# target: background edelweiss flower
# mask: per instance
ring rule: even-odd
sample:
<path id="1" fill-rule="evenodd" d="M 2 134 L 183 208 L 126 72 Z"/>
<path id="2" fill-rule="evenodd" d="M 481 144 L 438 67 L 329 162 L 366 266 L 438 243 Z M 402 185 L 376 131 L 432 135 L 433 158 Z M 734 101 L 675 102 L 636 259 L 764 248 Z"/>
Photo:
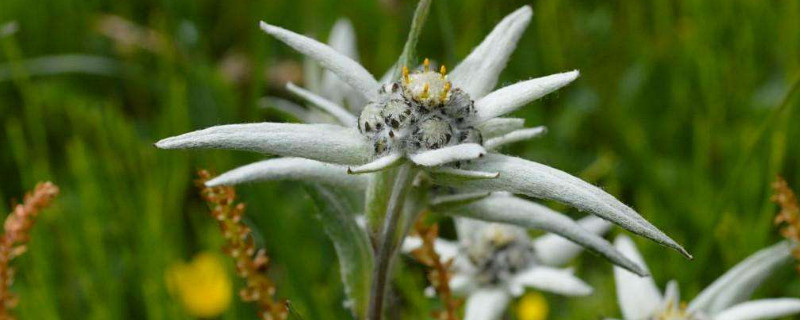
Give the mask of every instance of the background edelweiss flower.
<path id="1" fill-rule="evenodd" d="M 437 239 L 434 247 L 444 261 L 453 260 L 454 274 L 449 284 L 455 293 L 468 296 L 464 320 L 483 320 L 500 319 L 512 299 L 521 295 L 528 288 L 569 296 L 584 296 L 592 293 L 592 287 L 573 275 L 571 268 L 562 269 L 565 265 L 582 251 L 582 247 L 556 234 L 547 234 L 531 240 L 524 229 L 510 225 L 483 222 L 469 219 L 460 219 L 457 223 L 459 241 L 455 242 L 443 239 Z M 610 229 L 611 224 L 597 217 L 589 216 L 578 222 L 586 231 L 596 235 L 602 235 Z M 422 240 L 417 237 L 409 237 L 404 241 L 403 252 L 410 252 L 421 246 Z"/>
<path id="2" fill-rule="evenodd" d="M 683 248 L 630 208 L 599 188 L 564 172 L 538 163 L 497 153 L 500 146 L 540 135 L 544 128 L 522 129 L 523 121 L 500 117 L 566 85 L 578 77 L 577 70 L 519 82 L 491 92 L 532 15 L 530 7 L 524 6 L 503 19 L 478 47 L 447 75 L 444 67 L 438 72 L 432 71 L 429 62 L 425 61 L 423 70 L 412 73 L 404 68 L 402 78 L 396 82 L 386 79 L 379 81 L 353 59 L 331 47 L 285 29 L 262 22 L 261 29 L 311 58 L 353 88 L 368 103 L 358 118 L 344 107 L 310 91 L 288 84 L 288 89 L 334 117 L 340 124 L 305 124 L 265 123 L 221 125 L 161 140 L 155 145 L 163 149 L 213 148 L 252 151 L 285 157 L 260 162 L 236 169 L 208 182 L 209 186 L 259 180 L 290 179 L 365 190 L 369 238 L 377 248 L 379 225 L 383 224 L 382 239 L 387 240 L 376 252 L 394 254 L 395 222 L 402 220 L 398 228 L 403 236 L 423 207 L 432 206 L 452 215 L 546 230 L 560 235 L 606 257 L 614 263 L 641 275 L 646 275 L 645 271 L 615 250 L 607 241 L 589 232 L 567 217 L 535 203 L 503 194 L 490 195 L 486 192 L 499 191 L 558 201 L 615 223 L 628 230 L 689 255 Z M 433 198 L 428 201 L 430 183 L 456 188 L 461 193 Z M 398 191 L 407 187 L 413 179 L 413 192 Z M 387 208 L 397 209 L 400 213 L 390 217 Z"/>
<path id="3" fill-rule="evenodd" d="M 785 241 L 757 252 L 735 266 L 707 287 L 686 306 L 681 302 L 677 281 L 670 281 L 662 297 L 652 278 L 642 278 L 618 267 L 614 267 L 618 301 L 624 318 L 628 320 L 655 319 L 694 320 L 747 320 L 780 318 L 800 313 L 800 298 L 776 298 L 747 301 L 758 286 L 777 269 L 790 261 L 792 245 Z M 621 234 L 615 241 L 615 246 L 627 256 L 641 265 L 647 267 L 631 239 Z"/>

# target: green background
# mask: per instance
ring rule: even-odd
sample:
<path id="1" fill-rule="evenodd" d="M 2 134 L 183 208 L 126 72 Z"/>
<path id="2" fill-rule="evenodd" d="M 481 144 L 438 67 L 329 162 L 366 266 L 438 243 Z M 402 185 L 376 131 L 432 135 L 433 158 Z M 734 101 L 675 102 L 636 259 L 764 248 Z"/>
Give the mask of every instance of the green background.
<path id="1" fill-rule="evenodd" d="M 164 271 L 170 265 L 206 250 L 217 250 L 222 241 L 192 183 L 193 172 L 202 167 L 220 172 L 260 159 L 261 155 L 224 151 L 159 151 L 151 145 L 157 139 L 217 124 L 288 119 L 257 106 L 260 96 L 287 96 L 278 80 L 292 75 L 302 61 L 301 56 L 258 30 L 259 19 L 324 39 L 337 18 L 350 17 L 356 28 L 362 63 L 375 74 L 382 74 L 399 56 L 416 2 L 410 1 L 261 0 L 249 1 L 146 0 L 142 1 L 80 0 L 0 0 L 0 21 L 19 20 L 21 31 L 0 41 L 0 199 L 19 198 L 39 180 L 52 180 L 63 189 L 54 208 L 41 215 L 28 253 L 18 260 L 19 274 L 13 289 L 22 297 L 18 312 L 22 319 L 179 319 L 187 317 L 165 288 Z M 419 53 L 452 67 L 474 47 L 502 17 L 524 4 L 533 5 L 534 18 L 501 78 L 501 84 L 579 68 L 582 77 L 569 86 L 515 113 L 531 125 L 546 125 L 550 132 L 543 138 L 510 147 L 508 152 L 557 167 L 604 187 L 687 248 L 697 258 L 691 262 L 654 243 L 636 239 L 658 284 L 677 278 L 687 299 L 743 258 L 780 239 L 771 221 L 777 208 L 768 201 L 775 174 L 784 175 L 792 186 L 800 187 L 800 115 L 797 98 L 781 103 L 800 74 L 800 1 L 702 0 L 539 1 L 435 0 L 419 46 Z M 291 183 L 263 183 L 239 188 L 260 245 L 266 246 L 273 258 L 279 296 L 289 298 L 304 319 L 345 319 L 335 253 L 314 215 L 315 209 L 301 187 Z M 573 266 L 597 291 L 589 298 L 569 299 L 547 294 L 554 319 L 588 319 L 618 315 L 610 263 L 585 254 Z M 160 35 L 166 45 L 157 50 L 123 48 L 101 33 L 96 21 L 103 14 L 118 15 Z M 425 282 L 419 266 L 407 260 L 396 285 L 407 303 L 406 319 L 419 319 L 435 306 L 421 295 Z M 799 296 L 799 277 L 789 265 L 758 290 L 757 296 Z M 39 58 L 78 53 L 109 60 L 69 63 L 74 70 L 57 70 L 65 64 L 43 65 Z M 237 303 L 222 318 L 253 318 L 251 307 Z M 222 66 L 238 64 L 247 76 L 240 82 L 230 81 Z M 551 204 L 577 218 L 577 211 Z"/>

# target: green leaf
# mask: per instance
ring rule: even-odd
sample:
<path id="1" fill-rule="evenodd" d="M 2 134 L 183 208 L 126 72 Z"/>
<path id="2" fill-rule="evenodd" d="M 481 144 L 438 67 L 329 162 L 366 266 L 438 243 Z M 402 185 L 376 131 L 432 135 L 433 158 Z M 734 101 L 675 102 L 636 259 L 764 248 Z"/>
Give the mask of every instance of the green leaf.
<path id="1" fill-rule="evenodd" d="M 345 286 L 346 294 L 352 304 L 351 308 L 357 319 L 364 319 L 368 302 L 373 264 L 373 253 L 366 232 L 358 226 L 354 216 L 354 210 L 348 201 L 348 197 L 339 191 L 329 187 L 316 184 L 307 185 L 306 189 L 319 210 L 318 218 L 322 221 L 325 232 L 333 241 L 340 265 L 342 280 Z"/>
<path id="2" fill-rule="evenodd" d="M 421 0 L 416 8 L 406 43 L 398 61 L 395 66 L 393 79 L 399 79 L 403 66 L 409 66 L 416 65 L 416 48 L 421 31 L 428 16 L 430 7 L 432 0 Z"/>

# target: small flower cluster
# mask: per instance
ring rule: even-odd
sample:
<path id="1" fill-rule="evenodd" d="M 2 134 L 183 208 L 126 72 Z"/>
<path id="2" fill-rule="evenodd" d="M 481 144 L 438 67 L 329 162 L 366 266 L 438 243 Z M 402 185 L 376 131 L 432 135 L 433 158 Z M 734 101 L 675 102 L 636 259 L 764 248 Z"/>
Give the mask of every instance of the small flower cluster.
<path id="1" fill-rule="evenodd" d="M 780 225 L 780 232 L 782 236 L 795 242 L 800 242 L 800 205 L 796 196 L 783 178 L 777 177 L 776 181 L 772 185 L 775 193 L 770 200 L 779 205 L 781 209 L 774 219 L 775 225 Z M 800 246 L 796 246 L 791 252 L 796 259 L 800 259 Z M 800 265 L 797 270 L 800 272 Z"/>
<path id="2" fill-rule="evenodd" d="M 23 203 L 15 206 L 13 212 L 8 215 L 4 224 L 4 233 L 0 238 L 0 319 L 5 320 L 15 319 L 10 312 L 17 304 L 18 300 L 16 296 L 10 292 L 10 288 L 14 281 L 15 269 L 10 265 L 11 261 L 26 251 L 26 244 L 30 238 L 30 233 L 39 212 L 50 205 L 52 201 L 59 193 L 59 188 L 51 182 L 38 183 L 33 191 L 25 195 Z"/>
<path id="3" fill-rule="evenodd" d="M 435 311 L 431 314 L 433 318 L 443 320 L 459 320 L 457 311 L 463 301 L 454 297 L 449 285 L 452 277 L 451 270 L 453 262 L 453 258 L 447 259 L 444 263 L 441 256 L 435 251 L 435 241 L 437 240 L 439 232 L 438 224 L 427 226 L 423 223 L 424 215 L 415 223 L 414 230 L 416 234 L 422 241 L 421 246 L 410 253 L 417 261 L 430 268 L 428 272 L 428 279 L 443 305 L 445 309 L 441 311 Z"/>
<path id="4" fill-rule="evenodd" d="M 236 197 L 235 189 L 229 186 L 211 187 L 206 187 L 204 183 L 212 177 L 208 171 L 202 170 L 198 172 L 199 178 L 195 182 L 201 190 L 201 195 L 208 204 L 211 215 L 217 221 L 227 243 L 223 248 L 224 253 L 234 259 L 237 273 L 242 278 L 246 280 L 246 287 L 239 292 L 243 301 L 256 303 L 259 308 L 259 318 L 266 320 L 288 319 L 288 309 L 286 301 L 276 301 L 274 297 L 275 293 L 275 286 L 273 282 L 266 274 L 268 267 L 269 259 L 264 249 L 256 250 L 250 229 L 241 221 L 246 206 L 242 203 L 235 203 Z"/>
<path id="5" fill-rule="evenodd" d="M 376 157 L 393 152 L 405 152 L 410 154 L 462 143 L 482 143 L 481 133 L 473 126 L 475 115 L 474 103 L 467 93 L 457 88 L 452 88 L 451 82 L 447 80 L 446 69 L 443 65 L 438 73 L 430 70 L 430 61 L 425 58 L 422 71 L 410 73 L 408 68 L 404 66 L 402 80 L 383 85 L 380 90 L 377 101 L 366 105 L 358 119 L 359 131 L 371 140 Z"/>

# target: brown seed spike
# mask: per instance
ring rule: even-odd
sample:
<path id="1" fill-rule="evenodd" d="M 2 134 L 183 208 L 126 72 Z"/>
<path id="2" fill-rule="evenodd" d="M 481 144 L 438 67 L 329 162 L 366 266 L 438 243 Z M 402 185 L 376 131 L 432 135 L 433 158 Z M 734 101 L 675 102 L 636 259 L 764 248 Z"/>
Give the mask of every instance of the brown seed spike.
<path id="1" fill-rule="evenodd" d="M 403 78 L 405 84 L 406 84 L 410 83 L 409 70 L 407 66 L 404 66 L 402 70 Z"/>
<path id="2" fill-rule="evenodd" d="M 443 78 L 446 76 L 447 72 L 447 67 L 446 69 L 445 65 L 441 65 L 440 69 L 440 73 Z"/>
<path id="3" fill-rule="evenodd" d="M 425 82 L 427 83 L 424 83 L 423 88 L 421 95 L 422 98 L 427 98 L 429 94 L 429 83 Z"/>
<path id="4" fill-rule="evenodd" d="M 423 63 L 424 69 L 425 73 L 426 72 L 430 71 L 430 62 L 428 58 L 425 58 Z"/>

